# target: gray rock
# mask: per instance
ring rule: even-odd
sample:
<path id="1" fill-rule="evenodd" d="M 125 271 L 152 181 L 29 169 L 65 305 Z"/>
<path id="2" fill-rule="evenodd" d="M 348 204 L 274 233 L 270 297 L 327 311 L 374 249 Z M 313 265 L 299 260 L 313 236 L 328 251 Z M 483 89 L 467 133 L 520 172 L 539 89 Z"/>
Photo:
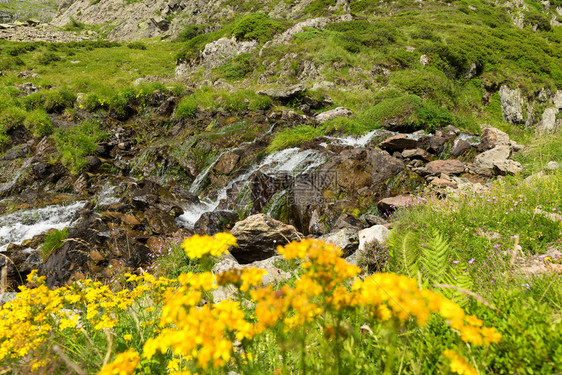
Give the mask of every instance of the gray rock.
<path id="1" fill-rule="evenodd" d="M 498 160 L 493 162 L 494 172 L 499 175 L 515 175 L 521 173 L 522 169 L 522 165 L 518 162 L 511 160 Z"/>
<path id="2" fill-rule="evenodd" d="M 367 245 L 374 243 L 383 244 L 387 241 L 390 236 L 390 231 L 385 226 L 381 225 L 376 225 L 369 228 L 362 230 L 358 232 L 359 244 L 358 251 L 364 251 Z"/>
<path id="3" fill-rule="evenodd" d="M 556 132 L 559 128 L 560 124 L 556 117 L 559 111 L 557 108 L 551 107 L 553 108 L 547 108 L 543 113 L 541 122 L 537 129 L 537 134 L 547 134 Z"/>
<path id="4" fill-rule="evenodd" d="M 457 157 L 460 156 L 464 155 L 467 151 L 471 149 L 471 145 L 467 141 L 460 139 L 455 139 L 455 140 L 452 147 L 450 152 L 451 156 Z"/>
<path id="5" fill-rule="evenodd" d="M 333 244 L 339 247 L 344 252 L 344 256 L 350 255 L 357 249 L 359 245 L 359 241 L 358 234 L 356 229 L 347 228 L 343 228 L 335 232 L 329 233 L 319 237 L 318 236 L 318 240 Z"/>
<path id="6" fill-rule="evenodd" d="M 556 108 L 561 109 L 562 109 L 562 90 L 557 90 L 557 91 L 553 98 L 553 104 Z"/>
<path id="7" fill-rule="evenodd" d="M 275 255 L 277 246 L 286 244 L 300 239 L 304 237 L 292 226 L 285 224 L 270 217 L 264 214 L 258 214 L 250 216 L 244 220 L 236 223 L 231 232 L 236 238 L 238 246 L 232 249 L 231 253 L 240 263 L 245 264 L 259 260 L 263 260 Z"/>
<path id="8" fill-rule="evenodd" d="M 350 117 L 354 116 L 353 112 L 350 110 L 342 107 L 338 107 L 336 108 L 319 114 L 315 116 L 316 121 L 322 124 L 327 121 L 335 118 L 342 117 Z"/>
<path id="9" fill-rule="evenodd" d="M 284 102 L 288 101 L 303 94 L 306 90 L 304 86 L 300 84 L 283 89 L 271 89 L 261 90 L 257 92 L 259 95 L 263 95 L 268 96 L 272 99 Z"/>
<path id="10" fill-rule="evenodd" d="M 515 124 L 523 123 L 524 119 L 522 113 L 522 106 L 523 106 L 520 89 L 511 90 L 506 85 L 500 86 L 500 99 L 503 116 L 506 121 Z"/>
<path id="11" fill-rule="evenodd" d="M 224 64 L 230 59 L 242 53 L 249 53 L 253 51 L 257 45 L 257 41 L 237 41 L 234 37 L 230 38 L 223 37 L 216 41 L 207 44 L 200 55 L 201 59 L 201 64 L 205 66 L 208 70 Z"/>
<path id="12" fill-rule="evenodd" d="M 429 160 L 430 156 L 426 151 L 420 148 L 416 148 L 414 149 L 404 150 L 402 153 L 402 157 L 405 158 L 412 159 L 416 159 L 420 160 L 427 161 Z"/>
<path id="13" fill-rule="evenodd" d="M 490 150 L 484 152 L 480 154 L 475 157 L 474 164 L 478 167 L 485 169 L 494 169 L 494 163 L 497 162 L 503 161 L 509 158 L 511 151 L 509 146 L 503 145 L 505 146 L 498 146 Z"/>
<path id="14" fill-rule="evenodd" d="M 430 65 L 430 61 L 428 56 L 424 54 L 420 56 L 420 60 L 419 61 L 421 65 L 426 66 Z"/>

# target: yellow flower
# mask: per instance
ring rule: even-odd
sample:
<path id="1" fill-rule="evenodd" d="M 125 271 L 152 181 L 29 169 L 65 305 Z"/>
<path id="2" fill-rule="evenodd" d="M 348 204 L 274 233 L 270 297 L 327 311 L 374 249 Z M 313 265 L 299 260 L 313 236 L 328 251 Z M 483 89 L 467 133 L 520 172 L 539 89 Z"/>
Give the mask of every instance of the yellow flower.
<path id="1" fill-rule="evenodd" d="M 101 369 L 98 375 L 128 375 L 133 373 L 139 362 L 140 358 L 137 352 L 133 350 L 129 350 L 122 353 L 118 354 L 113 362 L 106 365 Z"/>
<path id="2" fill-rule="evenodd" d="M 200 258 L 206 255 L 211 255 L 217 257 L 227 251 L 230 246 L 236 246 L 236 239 L 233 235 L 226 233 L 218 233 L 212 237 L 210 236 L 203 236 L 195 235 L 184 240 L 182 247 L 189 258 Z"/>
<path id="3" fill-rule="evenodd" d="M 461 356 L 452 350 L 447 350 L 442 353 L 445 357 L 451 360 L 450 367 L 451 371 L 460 375 L 477 375 L 476 370 L 467 362 L 465 358 Z"/>

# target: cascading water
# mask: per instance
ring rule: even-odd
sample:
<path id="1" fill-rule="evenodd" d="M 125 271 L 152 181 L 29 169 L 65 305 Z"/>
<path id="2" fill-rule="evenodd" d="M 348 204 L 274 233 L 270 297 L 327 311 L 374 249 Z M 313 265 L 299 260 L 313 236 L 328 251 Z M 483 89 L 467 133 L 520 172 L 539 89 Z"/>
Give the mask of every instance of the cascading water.
<path id="1" fill-rule="evenodd" d="M 178 222 L 184 226 L 192 228 L 197 220 L 205 213 L 214 211 L 222 201 L 226 199 L 229 190 L 235 185 L 240 183 L 249 184 L 251 175 L 259 170 L 273 175 L 277 173 L 290 173 L 294 175 L 307 172 L 323 164 L 326 160 L 324 153 L 316 150 L 301 150 L 298 148 L 291 148 L 282 150 L 268 156 L 260 163 L 254 166 L 234 179 L 226 186 L 219 191 L 216 199 L 207 201 L 203 200 L 198 204 L 193 204 L 184 208 L 184 214 L 178 217 Z M 203 183 L 203 179 L 207 176 L 215 162 L 209 168 L 205 169 L 201 174 L 205 174 L 201 180 L 196 179 L 197 183 L 192 185 L 191 191 L 193 192 L 195 187 Z"/>
<path id="2" fill-rule="evenodd" d="M 31 238 L 36 235 L 41 234 L 51 229 L 56 229 L 60 230 L 69 226 L 74 215 L 84 206 L 84 202 L 82 201 L 67 205 L 58 205 L 28 210 L 24 210 L 9 214 L 0 217 L 0 252 L 5 251 L 7 247 L 10 243 L 19 244 L 23 241 Z"/>

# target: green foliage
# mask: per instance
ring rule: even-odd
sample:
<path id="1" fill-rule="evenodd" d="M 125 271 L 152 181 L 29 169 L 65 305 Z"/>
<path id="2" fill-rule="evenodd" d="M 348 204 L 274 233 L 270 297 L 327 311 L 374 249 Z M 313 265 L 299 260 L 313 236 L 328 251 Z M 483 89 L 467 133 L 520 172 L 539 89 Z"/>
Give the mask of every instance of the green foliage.
<path id="1" fill-rule="evenodd" d="M 31 131 L 35 137 L 40 137 L 47 136 L 53 133 L 53 128 L 51 120 L 48 115 L 46 111 L 42 109 L 37 109 L 27 114 L 24 123 L 27 129 Z"/>
<path id="2" fill-rule="evenodd" d="M 23 109 L 14 106 L 10 106 L 2 110 L 0 114 L 0 130 L 7 131 L 17 127 L 23 125 L 25 119 L 26 113 Z"/>
<path id="3" fill-rule="evenodd" d="M 64 229 L 60 230 L 53 230 L 48 233 L 45 237 L 43 242 L 41 246 L 40 255 L 42 260 L 45 261 L 57 250 L 62 246 L 64 241 L 68 236 L 68 229 Z"/>
<path id="4" fill-rule="evenodd" d="M 215 69 L 221 77 L 228 79 L 235 80 L 244 78 L 250 73 L 254 70 L 252 62 L 253 58 L 253 54 L 245 53 L 236 56 L 231 60 L 225 64 L 220 66 Z"/>
<path id="5" fill-rule="evenodd" d="M 61 155 L 61 161 L 72 173 L 77 174 L 81 172 L 88 164 L 86 156 L 93 154 L 96 150 L 99 142 L 107 138 L 108 134 L 104 131 L 100 129 L 98 121 L 90 120 L 84 122 L 77 126 L 67 129 L 56 129 L 52 137 L 58 150 Z"/>
<path id="6" fill-rule="evenodd" d="M 285 28 L 281 22 L 271 19 L 268 15 L 261 13 L 251 13 L 240 20 L 233 28 L 233 35 L 239 40 L 256 40 L 261 43 L 263 43 L 271 39 L 276 33 L 280 32 Z"/>
<path id="7" fill-rule="evenodd" d="M 44 90 L 33 93 L 21 99 L 21 101 L 26 110 L 30 111 L 36 109 L 43 109 L 50 113 L 63 111 L 65 108 L 73 106 L 76 100 L 76 94 L 66 86 L 64 86 L 57 89 Z"/>
<path id="8" fill-rule="evenodd" d="M 175 112 L 175 117 L 180 118 L 195 118 L 198 107 L 198 105 L 194 98 L 190 96 L 183 98 L 178 105 Z"/>
<path id="9" fill-rule="evenodd" d="M 314 0 L 305 8 L 305 12 L 308 13 L 316 15 L 325 14 L 328 12 L 328 7 L 336 5 L 336 0 Z"/>
<path id="10" fill-rule="evenodd" d="M 47 65 L 52 63 L 55 62 L 61 61 L 61 58 L 55 53 L 50 51 L 46 51 L 41 53 L 37 55 L 36 59 L 39 64 L 42 65 Z"/>
<path id="11" fill-rule="evenodd" d="M 200 33 L 201 27 L 197 25 L 186 25 L 182 31 L 178 34 L 177 41 L 180 42 L 186 42 L 196 37 Z"/>
<path id="12" fill-rule="evenodd" d="M 268 152 L 272 153 L 285 148 L 294 147 L 323 135 L 322 129 L 308 125 L 299 125 L 292 128 L 286 128 L 276 133 L 275 137 L 268 147 Z"/>
<path id="13" fill-rule="evenodd" d="M 131 49 L 142 50 L 147 50 L 147 45 L 139 41 L 135 41 L 137 42 L 132 42 L 128 44 L 127 43 L 127 47 Z"/>

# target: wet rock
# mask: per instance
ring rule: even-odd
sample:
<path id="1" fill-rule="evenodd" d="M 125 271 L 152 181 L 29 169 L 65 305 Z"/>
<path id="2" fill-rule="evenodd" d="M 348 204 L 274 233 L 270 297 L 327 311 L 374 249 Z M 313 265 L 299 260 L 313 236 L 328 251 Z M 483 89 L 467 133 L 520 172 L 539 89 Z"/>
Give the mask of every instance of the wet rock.
<path id="1" fill-rule="evenodd" d="M 344 257 L 348 256 L 357 250 L 359 245 L 359 241 L 357 229 L 349 228 L 344 228 L 324 235 L 317 238 L 319 240 L 336 245 L 344 252 Z"/>
<path id="2" fill-rule="evenodd" d="M 352 215 L 347 214 L 343 213 L 343 214 L 339 215 L 334 224 L 333 227 L 334 230 L 343 229 L 347 228 L 356 230 L 364 228 L 364 223 L 358 218 Z"/>
<path id="3" fill-rule="evenodd" d="M 494 148 L 497 146 L 505 146 L 510 144 L 509 136 L 505 133 L 495 128 L 492 127 L 488 128 L 482 129 L 481 140 L 478 146 L 478 151 L 483 152 Z"/>
<path id="4" fill-rule="evenodd" d="M 9 150 L 8 150 L 4 156 L 2 156 L 1 160 L 8 161 L 26 157 L 29 153 L 30 151 L 30 147 L 26 144 L 22 145 L 20 145 L 13 147 Z"/>
<path id="5" fill-rule="evenodd" d="M 58 164 L 55 165 L 43 162 L 38 162 L 33 164 L 31 168 L 34 175 L 37 179 L 42 180 L 46 180 L 52 183 L 56 183 L 66 172 L 65 168 Z"/>
<path id="6" fill-rule="evenodd" d="M 399 135 L 392 136 L 388 138 L 379 144 L 379 148 L 387 150 L 396 150 L 413 149 L 417 148 L 418 142 L 414 139 L 410 138 L 404 134 L 397 134 Z"/>
<path id="7" fill-rule="evenodd" d="M 152 232 L 158 234 L 167 234 L 172 233 L 177 231 L 176 223 L 174 217 L 168 213 L 156 208 L 150 208 L 144 212 L 144 216 L 148 223 L 148 225 Z"/>
<path id="8" fill-rule="evenodd" d="M 216 211 L 203 213 L 199 219 L 195 222 L 194 226 L 194 230 L 198 233 L 202 234 L 213 235 L 217 233 L 225 231 L 227 229 L 231 229 L 236 222 L 239 218 L 239 214 L 233 211 L 221 210 Z"/>
<path id="9" fill-rule="evenodd" d="M 172 115 L 175 109 L 178 102 L 179 102 L 179 98 L 175 97 L 169 97 L 159 106 L 158 111 L 158 115 L 168 117 Z"/>
<path id="10" fill-rule="evenodd" d="M 236 165 L 240 159 L 240 155 L 234 152 L 229 151 L 222 155 L 215 165 L 214 168 L 215 171 L 220 174 L 227 175 L 231 173 L 235 169 Z"/>
<path id="11" fill-rule="evenodd" d="M 271 89 L 261 90 L 257 92 L 259 95 L 263 95 L 268 96 L 273 100 L 283 102 L 287 102 L 294 98 L 301 96 L 305 93 L 306 90 L 304 86 L 300 84 L 283 89 Z"/>
<path id="12" fill-rule="evenodd" d="M 444 173 L 445 174 L 459 174 L 464 173 L 465 169 L 465 164 L 459 160 L 453 159 L 447 160 L 436 160 L 431 162 L 426 165 L 426 169 L 430 174 L 437 175 Z"/>
<path id="13" fill-rule="evenodd" d="M 429 151 L 434 153 L 435 154 L 439 154 L 443 152 L 445 144 L 448 142 L 448 138 L 447 138 L 443 136 L 436 136 L 429 137 L 428 148 Z"/>
<path id="14" fill-rule="evenodd" d="M 450 151 L 451 156 L 456 157 L 462 156 L 463 155 L 471 149 L 471 147 L 470 143 L 461 139 L 455 139 L 455 140 L 452 147 Z"/>
<path id="15" fill-rule="evenodd" d="M 334 109 L 324 112 L 321 113 L 315 116 L 316 121 L 321 124 L 329 120 L 340 117 L 350 117 L 354 116 L 353 112 L 350 110 L 342 107 L 338 107 Z"/>
<path id="16" fill-rule="evenodd" d="M 301 239 L 303 237 L 293 226 L 285 224 L 270 217 L 264 214 L 258 214 L 249 217 L 242 221 L 236 223 L 231 232 L 236 237 L 238 246 L 230 250 L 233 256 L 242 264 L 250 263 L 259 260 L 263 260 L 275 255 L 277 246 Z"/>
<path id="17" fill-rule="evenodd" d="M 412 197 L 408 195 L 401 195 L 393 197 L 385 198 L 377 202 L 377 206 L 380 211 L 384 213 L 388 213 L 392 212 L 397 209 L 409 206 L 412 204 Z"/>
<path id="18" fill-rule="evenodd" d="M 87 173 L 82 173 L 72 184 L 73 191 L 78 194 L 84 195 L 88 194 L 90 186 L 90 179 Z"/>

